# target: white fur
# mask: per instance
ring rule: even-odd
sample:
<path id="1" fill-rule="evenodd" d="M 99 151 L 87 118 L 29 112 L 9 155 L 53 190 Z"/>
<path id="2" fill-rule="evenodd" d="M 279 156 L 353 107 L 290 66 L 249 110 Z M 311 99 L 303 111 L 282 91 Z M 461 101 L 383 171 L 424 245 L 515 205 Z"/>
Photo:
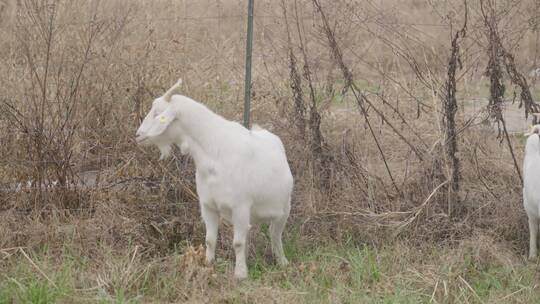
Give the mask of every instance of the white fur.
<path id="1" fill-rule="evenodd" d="M 137 142 L 156 144 L 160 149 L 163 157 L 169 153 L 171 144 L 178 145 L 193 158 L 196 166 L 196 183 L 202 216 L 206 227 L 206 259 L 209 263 L 214 260 L 219 220 L 221 218 L 231 223 L 234 231 L 233 245 L 236 257 L 235 277 L 242 279 L 247 277 L 246 253 L 248 232 L 251 225 L 261 222 L 269 222 L 272 250 L 279 264 L 284 266 L 288 263 L 283 251 L 281 238 L 290 210 L 290 199 L 293 187 L 293 178 L 287 160 L 284 147 L 279 137 L 259 127 L 249 130 L 235 122 L 229 121 L 211 111 L 203 105 L 185 96 L 171 94 L 173 87 L 167 94 L 155 100 L 150 111 L 137 132 Z M 165 99 L 169 94 L 169 102 Z"/>
<path id="2" fill-rule="evenodd" d="M 538 68 L 534 68 L 530 70 L 528 75 L 529 75 L 530 78 L 536 78 L 540 77 L 540 68 L 536 67 Z"/>
<path id="3" fill-rule="evenodd" d="M 524 177 L 523 198 L 523 203 L 528 217 L 530 236 L 529 258 L 535 258 L 537 255 L 537 240 L 540 216 L 540 139 L 539 135 L 540 131 L 540 125 L 537 125 L 532 128 L 531 132 L 526 134 L 528 137 L 526 144 L 523 168 Z"/>

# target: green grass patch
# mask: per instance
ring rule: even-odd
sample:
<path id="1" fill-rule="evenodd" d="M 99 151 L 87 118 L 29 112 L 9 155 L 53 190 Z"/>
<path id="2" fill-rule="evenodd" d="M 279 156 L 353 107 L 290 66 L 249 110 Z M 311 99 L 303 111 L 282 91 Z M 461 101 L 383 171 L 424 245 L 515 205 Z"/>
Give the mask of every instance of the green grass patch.
<path id="1" fill-rule="evenodd" d="M 529 303 L 540 302 L 540 294 L 537 287 L 539 277 L 534 263 L 530 263 L 520 256 L 513 255 L 507 265 L 495 258 L 476 254 L 474 250 L 435 247 L 415 248 L 402 243 L 377 247 L 349 242 L 341 244 L 310 244 L 305 242 L 293 227 L 285 238 L 285 250 L 291 264 L 284 268 L 278 267 L 263 248 L 258 248 L 249 257 L 249 280 L 239 283 L 232 280 L 233 261 L 220 259 L 211 267 L 200 265 L 186 266 L 181 247 L 163 258 L 140 255 L 141 248 L 133 246 L 121 252 L 104 249 L 101 255 L 94 257 L 77 256 L 65 249 L 61 254 L 52 254 L 47 249 L 27 253 L 33 264 L 23 254 L 15 254 L 5 263 L 0 282 L 0 303 L 133 303 L 203 301 L 233 303 L 268 303 L 269 296 L 276 303 L 427 303 Z M 257 237 L 258 246 L 268 240 L 267 229 L 263 227 Z M 496 256 L 500 252 L 491 252 Z"/>

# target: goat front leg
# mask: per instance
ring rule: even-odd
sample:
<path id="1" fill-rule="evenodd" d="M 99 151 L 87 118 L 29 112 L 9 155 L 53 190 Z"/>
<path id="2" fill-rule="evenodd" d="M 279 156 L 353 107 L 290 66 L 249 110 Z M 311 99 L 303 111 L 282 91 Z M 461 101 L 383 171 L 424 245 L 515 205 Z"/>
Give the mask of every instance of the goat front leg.
<path id="1" fill-rule="evenodd" d="M 208 264 L 212 263 L 215 257 L 215 251 L 217 243 L 218 230 L 219 222 L 219 213 L 215 210 L 208 208 L 205 204 L 201 204 L 201 214 L 203 219 L 205 223 L 206 233 L 206 261 Z"/>
<path id="2" fill-rule="evenodd" d="M 271 247 L 275 258 L 280 266 L 284 266 L 288 265 L 288 261 L 285 256 L 283 248 L 282 239 L 282 234 L 285 227 L 288 215 L 288 214 L 280 218 L 276 219 L 271 222 L 270 227 Z"/>
<path id="3" fill-rule="evenodd" d="M 233 241 L 233 245 L 235 252 L 236 261 L 235 262 L 235 270 L 234 274 L 235 278 L 239 279 L 243 279 L 247 278 L 248 273 L 247 269 L 246 258 L 247 237 L 249 232 L 250 222 L 250 212 L 249 208 L 242 205 L 232 211 L 232 221 L 234 233 Z"/>
<path id="4" fill-rule="evenodd" d="M 528 221 L 529 222 L 530 238 L 529 259 L 533 259 L 536 258 L 537 254 L 537 239 L 539 224 L 538 218 L 534 216 L 530 215 Z"/>

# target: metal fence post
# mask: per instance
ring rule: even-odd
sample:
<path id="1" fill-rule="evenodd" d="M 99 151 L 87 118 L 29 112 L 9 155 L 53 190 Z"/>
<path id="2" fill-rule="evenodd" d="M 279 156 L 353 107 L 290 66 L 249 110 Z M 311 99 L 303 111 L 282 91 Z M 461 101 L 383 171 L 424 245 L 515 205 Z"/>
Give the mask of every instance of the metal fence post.
<path id="1" fill-rule="evenodd" d="M 253 14 L 254 0 L 248 0 L 248 9 L 247 32 L 246 46 L 245 69 L 245 77 L 244 112 L 243 118 L 244 120 L 244 126 L 249 129 L 250 121 L 250 110 L 251 88 L 251 69 L 252 53 L 253 31 Z"/>

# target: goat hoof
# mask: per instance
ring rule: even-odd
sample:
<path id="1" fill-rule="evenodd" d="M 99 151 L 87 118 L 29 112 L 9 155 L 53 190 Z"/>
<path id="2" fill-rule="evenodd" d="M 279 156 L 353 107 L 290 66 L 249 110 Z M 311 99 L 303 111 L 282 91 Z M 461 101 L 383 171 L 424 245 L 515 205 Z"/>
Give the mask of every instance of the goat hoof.
<path id="1" fill-rule="evenodd" d="M 248 275 L 246 270 L 235 270 L 235 274 L 234 275 L 235 279 L 239 280 L 239 281 L 247 279 Z"/>

